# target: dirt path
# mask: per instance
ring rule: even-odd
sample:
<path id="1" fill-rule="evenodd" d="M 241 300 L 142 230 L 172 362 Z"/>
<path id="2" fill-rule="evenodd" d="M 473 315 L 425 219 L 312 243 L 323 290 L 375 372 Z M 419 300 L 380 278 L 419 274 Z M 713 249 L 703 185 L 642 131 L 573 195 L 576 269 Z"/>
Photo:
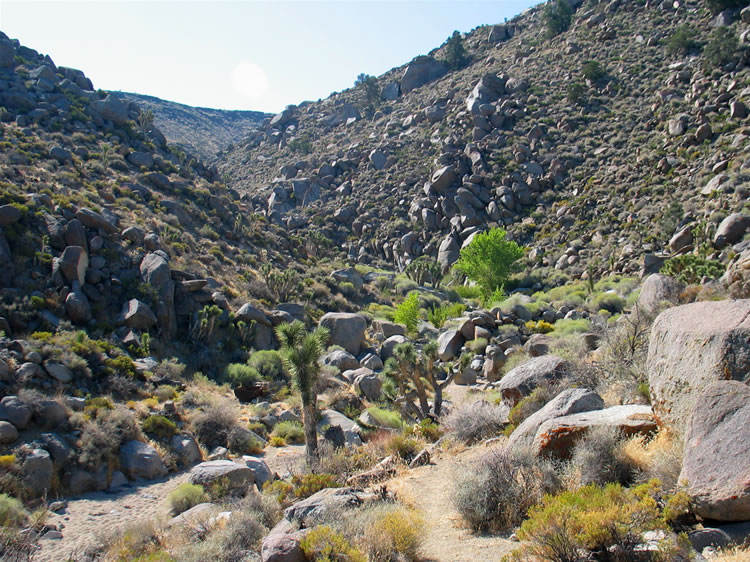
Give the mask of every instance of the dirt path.
<path id="1" fill-rule="evenodd" d="M 33 560 L 40 562 L 61 562 L 79 559 L 86 548 L 95 545 L 101 538 L 140 522 L 167 520 L 171 516 L 166 498 L 172 490 L 189 478 L 189 472 L 171 473 L 159 480 L 136 482 L 116 493 L 94 492 L 72 499 L 68 499 L 68 507 L 60 514 L 52 514 L 48 523 L 62 526 L 62 539 L 44 539 L 39 540 L 40 549 Z M 281 475 L 289 471 L 297 470 L 304 459 L 304 446 L 299 445 L 275 449 L 270 447 L 263 458 L 271 470 Z"/>

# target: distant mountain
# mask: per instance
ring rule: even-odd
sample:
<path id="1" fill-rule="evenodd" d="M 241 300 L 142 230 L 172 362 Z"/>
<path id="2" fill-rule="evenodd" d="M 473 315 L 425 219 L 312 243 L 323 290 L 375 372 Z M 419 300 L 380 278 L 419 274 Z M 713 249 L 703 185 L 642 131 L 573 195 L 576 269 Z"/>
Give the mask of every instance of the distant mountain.
<path id="1" fill-rule="evenodd" d="M 123 92 L 113 92 L 123 100 L 136 103 L 143 109 L 149 109 L 154 113 L 156 126 L 164 133 L 169 142 L 182 146 L 190 152 L 201 156 L 204 161 L 211 161 L 219 151 L 226 149 L 229 145 L 241 139 L 251 131 L 262 125 L 263 120 L 270 115 L 256 111 L 225 110 L 195 107 L 161 99 L 153 96 Z"/>

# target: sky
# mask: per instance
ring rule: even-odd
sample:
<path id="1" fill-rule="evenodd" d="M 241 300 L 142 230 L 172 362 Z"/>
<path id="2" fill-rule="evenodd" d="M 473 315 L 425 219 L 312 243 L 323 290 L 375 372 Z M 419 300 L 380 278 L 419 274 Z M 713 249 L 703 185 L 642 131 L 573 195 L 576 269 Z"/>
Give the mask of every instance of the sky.
<path id="1" fill-rule="evenodd" d="M 81 69 L 93 82 L 95 88 L 135 92 L 199 107 L 254 110 L 275 113 L 290 104 L 321 99 L 352 86 L 360 72 L 377 76 L 441 45 L 454 30 L 466 32 L 480 25 L 503 23 L 540 0 L 366 1 L 293 1 L 279 0 L 209 1 L 117 1 L 95 0 L 83 2 L 20 0 L 0 0 L 0 30 L 23 44 L 51 57 L 55 64 Z"/>

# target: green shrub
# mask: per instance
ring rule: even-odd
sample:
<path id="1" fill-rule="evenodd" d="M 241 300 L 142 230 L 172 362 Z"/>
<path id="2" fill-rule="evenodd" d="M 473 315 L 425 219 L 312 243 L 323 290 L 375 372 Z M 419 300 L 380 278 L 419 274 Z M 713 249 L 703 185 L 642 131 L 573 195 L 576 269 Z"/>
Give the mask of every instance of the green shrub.
<path id="1" fill-rule="evenodd" d="M 464 471 L 456 478 L 453 500 L 455 507 L 474 530 L 482 532 L 503 532 L 511 530 L 518 526 L 524 519 L 528 510 L 541 501 L 545 494 L 559 489 L 559 482 L 553 466 L 550 462 L 539 458 L 529 451 L 498 448 L 484 455 L 477 461 L 473 470 Z"/>
<path id="2" fill-rule="evenodd" d="M 170 400 L 174 400 L 177 396 L 177 390 L 174 386 L 170 385 L 161 385 L 157 388 L 156 388 L 153 394 L 159 402 L 164 402 Z"/>
<path id="3" fill-rule="evenodd" d="M 264 380 L 277 380 L 285 378 L 284 371 L 281 357 L 278 351 L 274 350 L 261 350 L 253 353 L 248 360 L 247 364 L 258 372 Z"/>
<path id="4" fill-rule="evenodd" d="M 734 57 L 738 48 L 738 40 L 731 28 L 726 27 L 722 27 L 714 30 L 711 34 L 710 39 L 703 50 L 704 66 L 708 70 L 722 67 L 731 61 Z"/>
<path id="5" fill-rule="evenodd" d="M 275 425 L 271 434 L 271 436 L 283 439 L 286 444 L 297 444 L 305 442 L 304 430 L 301 423 L 294 421 L 283 421 Z"/>
<path id="6" fill-rule="evenodd" d="M 589 60 L 584 62 L 582 70 L 582 74 L 585 79 L 592 82 L 596 82 L 605 76 L 606 72 L 604 68 L 598 61 Z"/>
<path id="7" fill-rule="evenodd" d="M 469 57 L 467 54 L 461 35 L 459 31 L 454 31 L 450 38 L 447 40 L 446 47 L 446 56 L 445 60 L 449 67 L 454 70 L 464 67 L 469 61 Z"/>
<path id="8" fill-rule="evenodd" d="M 554 330 L 550 334 L 556 337 L 563 337 L 578 333 L 582 333 L 590 331 L 591 327 L 591 324 L 589 320 L 584 318 L 578 319 L 574 319 L 562 319 L 555 322 L 553 326 Z"/>
<path id="9" fill-rule="evenodd" d="M 394 434 L 388 438 L 385 444 L 385 448 L 388 453 L 396 456 L 408 463 L 422 450 L 422 444 L 414 438 L 401 434 Z"/>
<path id="10" fill-rule="evenodd" d="M 27 514 L 21 502 L 17 499 L 3 493 L 4 494 L 0 494 L 0 526 L 5 527 L 19 527 L 27 520 Z"/>
<path id="11" fill-rule="evenodd" d="M 292 479 L 293 488 L 292 493 L 297 499 L 304 499 L 311 496 L 321 490 L 329 488 L 336 488 L 341 487 L 337 480 L 336 476 L 332 474 L 322 473 L 309 473 L 302 475 L 295 475 Z"/>
<path id="12" fill-rule="evenodd" d="M 714 260 L 710 260 L 691 254 L 687 254 L 667 259 L 660 270 L 661 274 L 673 277 L 685 284 L 697 284 L 701 283 L 703 278 L 716 279 L 723 275 L 725 267 L 719 262 Z"/>
<path id="13" fill-rule="evenodd" d="M 307 532 L 300 543 L 300 547 L 304 553 L 307 560 L 325 562 L 341 561 L 354 562 L 366 562 L 367 560 L 363 554 L 357 549 L 341 534 L 334 530 L 329 525 L 320 525 Z"/>
<path id="14" fill-rule="evenodd" d="M 204 488 L 200 485 L 184 482 L 168 494 L 167 500 L 171 510 L 175 516 L 201 503 L 209 502 L 209 496 L 205 493 Z"/>
<path id="15" fill-rule="evenodd" d="M 506 240 L 506 231 L 500 228 L 494 228 L 488 231 L 477 234 L 467 246 L 461 249 L 459 259 L 453 266 L 455 270 L 465 275 L 478 284 L 485 299 L 489 298 L 495 291 L 502 291 L 507 278 L 516 268 L 516 263 L 523 255 L 523 250 L 516 242 Z"/>
<path id="16" fill-rule="evenodd" d="M 260 373 L 254 368 L 246 364 L 238 363 L 228 364 L 225 370 L 225 376 L 227 381 L 234 387 L 249 387 L 262 380 Z"/>
<path id="17" fill-rule="evenodd" d="M 470 351 L 476 354 L 484 353 L 485 350 L 488 344 L 488 340 L 485 338 L 476 338 L 466 343 L 467 346 Z"/>
<path id="18" fill-rule="evenodd" d="M 439 425 L 429 418 L 425 418 L 410 428 L 410 431 L 418 437 L 434 443 L 442 436 L 443 432 Z"/>
<path id="19" fill-rule="evenodd" d="M 566 95 L 569 102 L 576 105 L 584 105 L 584 97 L 585 87 L 581 84 L 577 82 L 573 82 L 568 85 L 566 89 Z"/>
<path id="20" fill-rule="evenodd" d="M 618 560 L 640 560 L 639 551 L 643 541 L 642 534 L 649 531 L 668 531 L 659 504 L 654 496 L 659 492 L 658 480 L 631 489 L 627 489 L 618 484 L 609 484 L 603 488 L 592 484 L 577 491 L 545 496 L 542 503 L 529 511 L 529 519 L 522 524 L 518 534 L 519 539 L 527 542 L 516 555 L 516 559 L 523 560 L 534 557 L 555 561 L 581 560 L 581 551 L 590 553 L 609 552 L 616 548 L 618 553 Z M 677 552 L 681 547 L 673 536 L 658 544 L 660 559 L 678 560 Z M 657 559 L 655 553 L 650 559 Z"/>
<path id="21" fill-rule="evenodd" d="M 606 310 L 613 314 L 621 313 L 626 305 L 626 300 L 615 293 L 610 293 L 605 293 L 596 295 L 591 302 L 590 306 L 593 311 Z"/>
<path id="22" fill-rule="evenodd" d="M 535 321 L 531 320 L 526 322 L 525 325 L 526 329 L 531 333 L 540 334 L 546 334 L 553 331 L 554 329 L 553 325 L 543 320 Z"/>
<path id="23" fill-rule="evenodd" d="M 549 39 L 567 30 L 570 26 L 572 21 L 573 11 L 565 0 L 551 0 L 546 3 L 542 14 L 542 18 L 546 28 L 546 35 Z"/>
<path id="24" fill-rule="evenodd" d="M 419 313 L 419 294 L 415 291 L 411 291 L 404 301 L 396 307 L 394 315 L 394 321 L 401 324 L 405 325 L 409 333 L 415 333 L 417 328 Z"/>
<path id="25" fill-rule="evenodd" d="M 666 44 L 667 51 L 672 54 L 681 54 L 683 55 L 697 48 L 700 45 L 695 41 L 696 31 L 687 24 L 682 24 L 676 28 L 667 41 Z"/>
<path id="26" fill-rule="evenodd" d="M 404 423 L 399 413 L 393 410 L 388 410 L 376 407 L 371 407 L 366 410 L 375 420 L 378 426 L 393 429 L 400 429 L 403 427 Z"/>
<path id="27" fill-rule="evenodd" d="M 155 435 L 161 439 L 165 440 L 171 438 L 177 431 L 177 427 L 175 423 L 164 416 L 158 415 L 149 415 L 144 421 L 142 426 L 144 432 Z"/>
<path id="28" fill-rule="evenodd" d="M 523 421 L 539 410 L 556 395 L 557 389 L 549 385 L 544 385 L 534 389 L 530 394 L 519 401 L 510 411 L 508 417 L 511 424 L 515 427 L 519 426 Z"/>
<path id="29" fill-rule="evenodd" d="M 460 317 L 466 309 L 465 305 L 461 303 L 449 303 L 431 307 L 427 312 L 427 319 L 437 328 L 442 328 L 445 323 L 448 319 Z"/>
<path id="30" fill-rule="evenodd" d="M 479 286 L 475 285 L 458 285 L 454 287 L 455 292 L 462 298 L 467 299 L 479 299 L 482 295 L 482 290 Z"/>

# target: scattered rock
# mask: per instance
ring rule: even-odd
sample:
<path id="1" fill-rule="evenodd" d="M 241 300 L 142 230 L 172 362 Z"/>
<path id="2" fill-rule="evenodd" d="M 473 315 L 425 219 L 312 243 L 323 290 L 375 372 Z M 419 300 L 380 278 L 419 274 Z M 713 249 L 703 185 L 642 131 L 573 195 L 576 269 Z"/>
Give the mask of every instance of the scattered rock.
<path id="1" fill-rule="evenodd" d="M 559 356 L 548 355 L 532 359 L 508 372 L 501 380 L 498 386 L 504 400 L 513 405 L 517 404 L 521 399 L 528 395 L 539 386 L 558 382 L 569 375 L 570 364 Z"/>
<path id="2" fill-rule="evenodd" d="M 119 456 L 121 469 L 126 476 L 131 479 L 143 478 L 148 480 L 163 476 L 168 472 L 161 459 L 157 451 L 151 446 L 145 443 L 139 441 L 131 440 L 122 445 Z"/>
<path id="3" fill-rule="evenodd" d="M 358 355 L 362 344 L 367 323 L 364 317 L 358 314 L 348 313 L 327 313 L 320 319 L 320 325 L 329 329 L 330 333 L 330 343 L 333 345 L 339 345 L 354 356 Z"/>
<path id="4" fill-rule="evenodd" d="M 252 469 L 245 465 L 241 465 L 228 460 L 215 460 L 204 462 L 194 467 L 190 472 L 190 482 L 194 484 L 199 484 L 205 487 L 209 487 L 219 480 L 226 479 L 228 487 L 233 493 L 244 494 L 250 486 L 254 485 L 254 474 Z"/>

